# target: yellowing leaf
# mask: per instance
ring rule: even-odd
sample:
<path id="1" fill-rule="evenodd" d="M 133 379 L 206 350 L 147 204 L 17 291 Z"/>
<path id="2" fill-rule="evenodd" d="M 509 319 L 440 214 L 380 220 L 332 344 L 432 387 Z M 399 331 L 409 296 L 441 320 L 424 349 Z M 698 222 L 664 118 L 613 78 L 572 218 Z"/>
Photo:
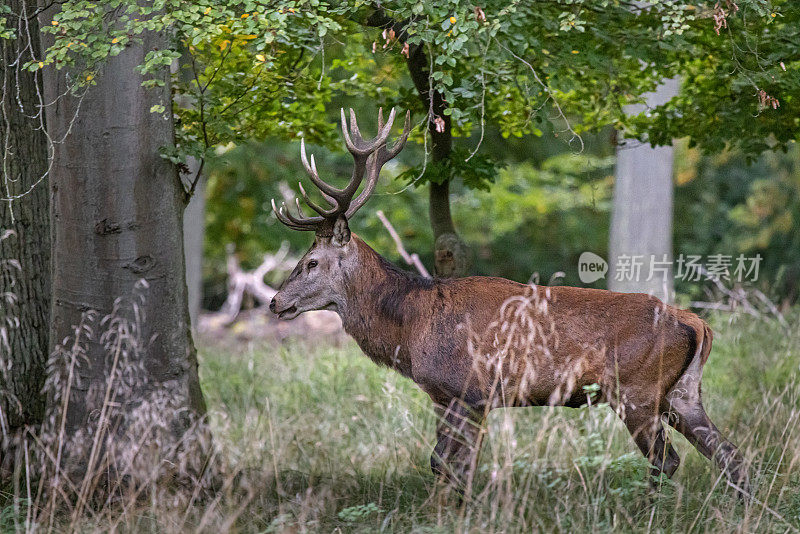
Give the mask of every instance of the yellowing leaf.
<path id="1" fill-rule="evenodd" d="M 261 54 L 258 54 L 255 56 L 258 62 L 262 62 L 262 63 L 266 61 L 266 59 L 265 55 Z"/>

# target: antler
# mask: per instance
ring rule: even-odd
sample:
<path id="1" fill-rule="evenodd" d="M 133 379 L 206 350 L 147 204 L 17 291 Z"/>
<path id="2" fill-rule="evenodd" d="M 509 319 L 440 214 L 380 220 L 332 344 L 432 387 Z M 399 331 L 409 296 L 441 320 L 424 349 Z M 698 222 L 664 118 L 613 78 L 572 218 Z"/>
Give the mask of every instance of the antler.
<path id="1" fill-rule="evenodd" d="M 397 155 L 403 148 L 410 132 L 410 112 L 407 112 L 402 136 L 389 150 L 385 145 L 392 127 L 395 116 L 395 109 L 391 111 L 386 124 L 383 122 L 382 109 L 378 112 L 378 134 L 371 141 L 364 140 L 358 127 L 354 110 L 350 109 L 350 123 L 348 128 L 344 110 L 341 108 L 341 122 L 344 140 L 347 147 L 354 159 L 354 166 L 352 176 L 347 186 L 341 190 L 320 179 L 313 155 L 309 159 L 306 155 L 304 141 L 301 139 L 301 160 L 312 182 L 331 206 L 327 208 L 321 206 L 310 199 L 303 186 L 299 182 L 300 191 L 305 203 L 319 215 L 309 217 L 304 214 L 300 206 L 299 199 L 295 199 L 298 216 L 293 215 L 284 202 L 278 209 L 273 199 L 272 207 L 278 219 L 290 228 L 297 230 L 318 230 L 331 226 L 341 214 L 349 219 L 365 203 L 373 192 L 383 165 Z M 364 178 L 364 173 L 368 173 L 366 184 L 359 196 L 353 202 L 353 198 Z"/>

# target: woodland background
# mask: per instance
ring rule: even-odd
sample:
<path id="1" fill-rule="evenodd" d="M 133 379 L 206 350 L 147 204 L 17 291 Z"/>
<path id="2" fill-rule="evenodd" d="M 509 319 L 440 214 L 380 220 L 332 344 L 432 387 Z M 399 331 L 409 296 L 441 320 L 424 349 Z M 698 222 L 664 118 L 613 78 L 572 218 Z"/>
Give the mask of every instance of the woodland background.
<path id="1" fill-rule="evenodd" d="M 388 2 L 301 0 L 255 1 L 9 0 L 0 7 L 2 58 L 0 245 L 0 531 L 12 531 L 495 532 L 565 531 L 796 532 L 800 527 L 798 286 L 800 274 L 800 6 L 788 0 L 652 1 L 601 0 Z M 702 391 L 709 411 L 750 460 L 756 497 L 748 507 L 738 502 L 713 467 L 676 436 L 684 466 L 653 495 L 645 482 L 646 469 L 612 410 L 501 410 L 490 419 L 489 439 L 472 500 L 459 507 L 443 499 L 428 470 L 434 420 L 426 399 L 410 382 L 371 363 L 335 325 L 299 319 L 287 328 L 247 296 L 238 322 L 230 314 L 231 273 L 255 269 L 280 252 L 296 258 L 310 245 L 310 235 L 288 230 L 270 214 L 270 199 L 289 201 L 303 175 L 298 140 L 306 139 L 324 179 L 345 178 L 351 169 L 338 135 L 339 108 L 354 108 L 370 135 L 378 107 L 411 110 L 413 130 L 407 148 L 384 172 L 376 193 L 350 226 L 379 252 L 402 265 L 394 242 L 375 213 L 383 211 L 407 249 L 438 275 L 489 274 L 527 282 L 579 285 L 578 258 L 586 250 L 614 262 L 621 254 L 762 256 L 756 281 L 679 280 L 665 298 L 703 314 L 717 332 Z M 292 264 L 285 261 L 258 282 L 276 287 Z M 592 286 L 657 292 L 662 288 L 640 282 L 617 288 L 606 278 Z"/>

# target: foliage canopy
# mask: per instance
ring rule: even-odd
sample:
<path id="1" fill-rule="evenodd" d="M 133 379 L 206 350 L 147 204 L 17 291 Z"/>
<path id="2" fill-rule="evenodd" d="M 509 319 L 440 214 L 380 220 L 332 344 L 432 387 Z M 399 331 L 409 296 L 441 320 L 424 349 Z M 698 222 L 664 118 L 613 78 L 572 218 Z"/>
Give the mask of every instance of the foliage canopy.
<path id="1" fill-rule="evenodd" d="M 200 155 L 216 144 L 269 135 L 306 136 L 312 141 L 332 143 L 335 131 L 324 113 L 326 104 L 353 95 L 426 113 L 403 71 L 409 47 L 423 47 L 430 62 L 430 85 L 444 95 L 456 135 L 469 136 L 493 122 L 505 136 L 541 135 L 547 131 L 566 140 L 575 151 L 581 150 L 583 131 L 610 124 L 627 135 L 661 144 L 682 136 L 712 152 L 730 145 L 753 157 L 768 148 L 784 148 L 796 138 L 800 124 L 800 6 L 789 1 L 740 0 L 736 2 L 661 0 L 640 8 L 641 3 L 621 0 L 493 1 L 447 0 L 433 3 L 413 0 L 328 2 L 320 0 L 239 1 L 199 1 L 159 0 L 143 4 L 134 0 L 115 0 L 100 4 L 87 0 L 67 0 L 47 31 L 56 37 L 41 62 L 31 61 L 26 67 L 35 70 L 47 65 L 80 64 L 83 73 L 74 80 L 76 89 L 90 83 L 105 58 L 118 53 L 148 29 L 174 32 L 174 48 L 151 51 L 141 68 L 146 72 L 180 62 L 174 79 L 179 139 L 177 161 L 187 154 Z M 623 109 L 665 78 L 680 75 L 683 80 L 681 94 L 664 106 L 628 117 Z M 374 28 L 371 17 L 377 9 L 396 24 L 389 29 Z M 479 188 L 487 179 L 478 174 L 470 182 Z"/>
<path id="2" fill-rule="evenodd" d="M 523 189 L 535 184 L 538 194 L 520 199 L 519 206 L 544 198 L 554 179 L 559 190 L 569 190 L 569 172 L 550 175 L 548 169 L 501 171 L 502 166 L 524 155 L 499 151 L 496 134 L 512 139 L 541 136 L 563 142 L 566 151 L 579 152 L 602 127 L 614 127 L 621 135 L 660 144 L 685 137 L 690 145 L 712 154 L 731 147 L 741 160 L 750 161 L 767 149 L 787 149 L 797 139 L 800 126 L 800 4 L 786 0 L 654 1 L 647 4 L 627 0 L 441 1 L 391 0 L 382 2 L 303 0 L 248 1 L 234 0 L 156 0 L 151 2 L 66 0 L 45 31 L 53 41 L 42 57 L 19 66 L 34 71 L 51 66 L 69 68 L 74 92 L 81 92 L 93 83 L 105 60 L 138 41 L 145 30 L 168 31 L 173 36 L 171 48 L 150 51 L 141 69 L 148 74 L 171 67 L 177 146 L 166 148 L 163 155 L 181 164 L 188 155 L 210 157 L 213 151 L 252 139 L 305 139 L 331 149 L 340 146 L 330 108 L 351 104 L 370 116 L 378 105 L 411 108 L 415 114 L 415 147 L 407 149 L 398 172 L 399 186 L 460 178 L 460 187 L 491 191 L 491 196 L 464 197 L 463 201 L 498 210 L 510 202 L 520 175 L 530 174 Z M 444 96 L 457 143 L 449 162 L 434 164 L 427 156 L 432 145 L 426 125 L 439 119 L 424 106 L 408 76 L 406 59 L 413 47 L 421 47 L 429 63 L 429 85 Z M 709 222 L 731 221 L 738 228 L 758 227 L 756 197 L 780 200 L 783 191 L 795 191 L 791 178 L 754 185 L 752 203 L 743 206 L 749 186 L 730 203 L 737 211 Z M 250 209 L 222 173 L 212 188 L 244 214 L 239 218 L 221 217 L 219 246 L 237 232 L 246 232 L 267 206 L 257 202 Z M 681 76 L 681 94 L 664 105 L 631 115 L 625 111 L 664 78 Z M 609 186 L 603 173 L 586 206 L 573 208 L 599 223 Z M 270 177 L 236 186 L 277 191 L 277 182 L 296 175 L 296 166 L 273 165 Z M 756 249 L 785 233 L 785 216 L 738 248 Z M 424 206 L 408 194 L 385 200 L 406 205 L 410 222 L 424 217 Z M 535 205 L 517 228 L 506 228 L 508 237 L 544 223 Z M 15 25 L 8 22 L 14 14 L 2 7 L 0 37 L 12 39 Z M 460 223 L 481 248 L 486 235 L 469 220 Z M 604 242 L 604 226 L 594 226 L 592 243 Z M 163 78 L 154 75 L 145 83 L 158 86 Z M 547 221 L 563 231 L 563 219 Z M 254 223 L 265 231 L 274 230 L 269 223 Z M 391 23 L 376 23 L 376 12 Z M 416 236 L 428 234 L 414 224 Z M 783 213 L 795 209 L 789 200 Z M 580 176 L 593 176 L 587 166 Z"/>

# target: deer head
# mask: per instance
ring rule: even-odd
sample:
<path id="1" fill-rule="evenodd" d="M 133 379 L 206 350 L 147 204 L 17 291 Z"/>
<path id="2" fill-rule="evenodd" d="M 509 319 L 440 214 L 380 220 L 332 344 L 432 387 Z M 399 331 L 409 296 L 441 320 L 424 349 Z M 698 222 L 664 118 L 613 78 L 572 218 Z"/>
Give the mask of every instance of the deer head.
<path id="1" fill-rule="evenodd" d="M 329 206 L 321 206 L 311 199 L 300 182 L 299 188 L 305 203 L 318 215 L 308 216 L 302 210 L 299 199 L 295 199 L 297 216 L 283 202 L 279 209 L 272 199 L 272 207 L 276 216 L 283 224 L 295 230 L 316 232 L 314 243 L 297 265 L 270 303 L 270 309 L 284 319 L 290 319 L 308 310 L 329 309 L 337 311 L 343 306 L 345 283 L 348 274 L 358 268 L 358 260 L 347 221 L 363 206 L 375 189 L 382 166 L 397 155 L 403 148 L 410 132 L 410 112 L 407 112 L 402 137 L 390 148 L 386 146 L 395 116 L 394 108 L 384 125 L 381 109 L 378 114 L 378 132 L 375 138 L 366 141 L 359 131 L 354 110 L 350 110 L 349 128 L 342 108 L 341 123 L 345 144 L 355 160 L 351 179 L 345 188 L 339 189 L 320 179 L 313 156 L 307 158 L 304 143 L 301 139 L 301 160 L 311 180 Z M 366 174 L 366 182 L 360 194 L 354 198 Z"/>

